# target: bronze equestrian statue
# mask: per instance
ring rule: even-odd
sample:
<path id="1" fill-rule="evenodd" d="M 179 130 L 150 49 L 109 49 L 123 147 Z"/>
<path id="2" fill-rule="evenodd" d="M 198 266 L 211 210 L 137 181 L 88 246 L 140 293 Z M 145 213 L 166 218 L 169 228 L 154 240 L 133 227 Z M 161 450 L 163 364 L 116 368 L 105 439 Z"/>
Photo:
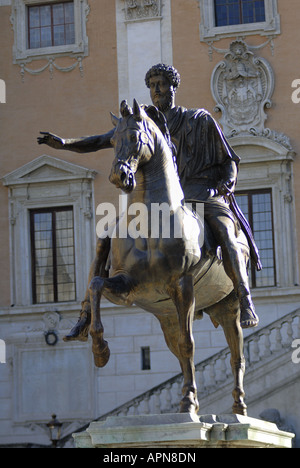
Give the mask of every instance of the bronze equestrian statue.
<path id="1" fill-rule="evenodd" d="M 150 69 L 146 76 L 146 82 L 150 89 L 153 106 L 146 107 L 144 111 L 135 109 L 135 122 L 139 121 L 137 115 L 144 121 L 155 123 L 166 144 L 172 160 L 176 159 L 177 168 L 185 198 L 205 202 L 205 220 L 213 234 L 216 244 L 222 246 L 223 266 L 204 249 L 191 260 L 187 261 L 189 268 L 179 274 L 176 284 L 166 288 L 159 299 L 155 296 L 151 282 L 144 280 L 139 294 L 131 296 L 136 287 L 136 280 L 116 276 L 110 293 L 108 272 L 104 270 L 110 249 L 113 260 L 115 250 L 120 249 L 116 258 L 122 258 L 122 245 L 113 239 L 106 238 L 98 240 L 96 257 L 91 267 L 88 288 L 79 320 L 65 340 L 79 339 L 86 340 L 89 327 L 93 336 L 95 361 L 97 365 L 105 365 L 109 355 L 107 344 L 103 339 L 103 329 L 100 318 L 99 305 L 101 291 L 115 303 L 117 287 L 120 303 L 134 303 L 154 313 L 160 321 L 168 346 L 180 361 L 185 380 L 181 411 L 197 410 L 193 365 L 193 340 L 190 326 L 195 314 L 204 309 L 209 313 L 215 325 L 222 325 L 232 353 L 232 366 L 235 377 L 234 404 L 233 411 L 245 414 L 246 408 L 243 400 L 242 377 L 244 370 L 244 360 L 242 352 L 242 335 L 240 327 L 256 326 L 258 322 L 251 299 L 246 268 L 248 247 L 246 237 L 250 243 L 252 255 L 260 269 L 259 257 L 249 226 L 235 204 L 233 195 L 237 174 L 238 158 L 229 146 L 217 124 L 205 110 L 188 110 L 175 106 L 175 92 L 179 84 L 179 74 L 174 68 L 160 64 Z M 55 148 L 86 152 L 117 145 L 120 140 L 125 144 L 118 131 L 119 123 L 117 129 L 102 135 L 72 140 L 64 140 L 46 132 L 39 141 Z M 128 182 L 135 174 L 126 163 L 123 167 L 122 177 Z M 121 110 L 124 120 L 132 119 L 132 114 L 124 104 Z M 170 302 L 175 303 L 179 319 L 179 330 L 177 315 L 167 313 Z M 122 186 L 123 180 L 116 182 L 117 175 L 112 173 L 111 180 L 118 186 Z M 159 278 L 161 269 L 155 266 L 156 277 L 152 274 L 153 281 Z M 124 155 L 120 155 L 114 166 L 114 171 Z M 157 245 L 148 246 L 143 249 L 157 250 Z M 218 267 L 214 278 L 211 264 Z M 212 296 L 207 291 L 207 285 L 214 289 Z M 192 304 L 195 289 L 196 310 Z M 185 318 L 183 328 L 182 313 Z M 241 324 L 236 322 L 241 316 Z"/>

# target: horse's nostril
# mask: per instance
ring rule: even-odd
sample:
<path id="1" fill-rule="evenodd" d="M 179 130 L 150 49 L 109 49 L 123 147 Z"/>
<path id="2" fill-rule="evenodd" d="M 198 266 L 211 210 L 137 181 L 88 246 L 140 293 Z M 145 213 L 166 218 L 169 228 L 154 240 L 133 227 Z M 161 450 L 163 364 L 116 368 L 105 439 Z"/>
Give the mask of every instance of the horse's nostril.
<path id="1" fill-rule="evenodd" d="M 122 172 L 121 176 L 120 177 L 122 183 L 125 181 L 127 176 L 125 172 Z"/>

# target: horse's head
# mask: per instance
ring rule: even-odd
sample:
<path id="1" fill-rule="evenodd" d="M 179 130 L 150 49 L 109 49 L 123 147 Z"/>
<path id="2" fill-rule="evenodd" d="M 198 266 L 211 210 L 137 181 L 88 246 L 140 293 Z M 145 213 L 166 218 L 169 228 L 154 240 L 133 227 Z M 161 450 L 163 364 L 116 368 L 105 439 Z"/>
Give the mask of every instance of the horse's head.
<path id="1" fill-rule="evenodd" d="M 115 151 L 115 159 L 113 163 L 109 180 L 119 188 L 120 188 L 126 193 L 132 192 L 136 185 L 135 175 L 139 167 L 150 160 L 154 151 L 154 142 L 153 133 L 150 129 L 149 122 L 151 120 L 135 100 L 132 110 L 126 101 L 122 101 L 120 111 L 123 118 L 118 119 L 115 115 L 111 114 L 113 123 L 116 127 L 114 134 L 111 141 Z"/>

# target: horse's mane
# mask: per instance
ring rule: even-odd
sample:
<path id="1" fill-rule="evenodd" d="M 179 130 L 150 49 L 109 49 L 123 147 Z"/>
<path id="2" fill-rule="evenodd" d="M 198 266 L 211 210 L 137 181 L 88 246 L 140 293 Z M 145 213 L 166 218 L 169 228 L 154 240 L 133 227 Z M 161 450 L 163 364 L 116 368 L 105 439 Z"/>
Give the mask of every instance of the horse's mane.
<path id="1" fill-rule="evenodd" d="M 134 106 L 140 109 L 141 113 L 141 118 L 149 122 L 154 128 L 156 135 L 160 137 L 162 143 L 166 143 L 170 153 L 177 176 L 178 174 L 176 159 L 176 149 L 174 145 L 171 140 L 171 136 L 168 128 L 167 121 L 163 113 L 156 107 L 152 105 L 149 106 L 143 105 L 140 106 L 134 99 Z M 123 100 L 120 105 L 120 112 L 122 117 L 127 119 L 131 117 L 135 118 L 134 115 L 134 111 L 128 103 L 127 100 Z"/>

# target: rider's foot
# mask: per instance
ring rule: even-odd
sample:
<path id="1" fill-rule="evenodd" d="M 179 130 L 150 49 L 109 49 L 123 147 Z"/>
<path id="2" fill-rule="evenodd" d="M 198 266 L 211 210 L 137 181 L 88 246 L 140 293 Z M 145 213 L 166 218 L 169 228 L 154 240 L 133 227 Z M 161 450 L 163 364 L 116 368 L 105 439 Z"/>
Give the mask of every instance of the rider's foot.
<path id="1" fill-rule="evenodd" d="M 78 341 L 86 341 L 88 340 L 88 336 L 89 328 L 91 321 L 91 315 L 90 308 L 89 304 L 85 303 L 81 304 L 86 306 L 80 311 L 80 315 L 78 321 L 75 325 L 71 330 L 63 339 L 65 342 L 77 340 Z"/>
<path id="2" fill-rule="evenodd" d="M 255 327 L 259 324 L 259 319 L 255 312 L 254 304 L 253 303 L 250 297 L 248 295 L 240 299 L 241 316 L 240 319 L 241 327 L 244 328 L 248 328 Z"/>

